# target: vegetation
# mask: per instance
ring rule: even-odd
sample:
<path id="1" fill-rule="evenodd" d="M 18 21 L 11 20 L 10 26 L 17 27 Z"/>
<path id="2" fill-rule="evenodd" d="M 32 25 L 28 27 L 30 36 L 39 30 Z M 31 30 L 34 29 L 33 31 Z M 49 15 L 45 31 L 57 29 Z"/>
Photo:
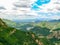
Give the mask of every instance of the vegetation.
<path id="1" fill-rule="evenodd" d="M 34 23 L 36 22 L 28 23 L 18 23 L 8 20 L 3 19 L 2 21 L 0 18 L 0 45 L 57 45 L 55 44 L 59 45 L 60 41 L 59 35 L 60 35 L 59 31 L 60 33 L 60 22 L 44 22 Z M 42 35 L 43 38 L 41 38 Z M 48 37 L 48 38 L 47 39 L 47 37 Z M 51 37 L 51 38 L 50 39 L 50 37 Z"/>
<path id="2" fill-rule="evenodd" d="M 27 33 L 29 32 L 25 32 L 15 29 L 16 28 L 7 27 L 9 26 L 4 27 L 5 24 L 6 26 L 6 24 L 1 21 L 1 19 L 0 18 L 0 22 L 2 22 L 4 25 L 3 25 L 0 23 L 0 45 L 37 45 L 35 41 L 32 39 L 31 34 Z"/>

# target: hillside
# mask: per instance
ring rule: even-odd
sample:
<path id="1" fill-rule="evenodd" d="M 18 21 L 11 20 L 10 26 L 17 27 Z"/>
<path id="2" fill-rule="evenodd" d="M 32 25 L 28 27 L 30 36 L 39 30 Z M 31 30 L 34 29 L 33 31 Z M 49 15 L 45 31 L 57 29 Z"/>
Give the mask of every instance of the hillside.
<path id="1" fill-rule="evenodd" d="M 0 23 L 0 45 L 56 45 L 56 44 L 59 45 L 60 44 L 60 22 L 45 22 L 44 20 L 43 22 L 35 23 L 33 21 L 32 23 L 21 23 L 21 22 L 20 23 L 15 23 L 16 22 L 10 21 L 10 20 L 5 20 L 5 19 L 3 21 L 1 20 L 0 22 L 2 22 L 2 24 Z M 3 26 L 2 24 L 4 24 Z M 5 21 L 3 22 L 3 21 Z M 5 23 L 4 23 L 5 22 Z M 5 24 L 6 23 L 6 24 Z"/>
<path id="2" fill-rule="evenodd" d="M 33 38 L 32 37 L 30 33 L 29 32 L 25 32 L 18 30 L 14 28 L 8 27 L 0 18 L 0 45 L 37 45 L 37 44 Z"/>

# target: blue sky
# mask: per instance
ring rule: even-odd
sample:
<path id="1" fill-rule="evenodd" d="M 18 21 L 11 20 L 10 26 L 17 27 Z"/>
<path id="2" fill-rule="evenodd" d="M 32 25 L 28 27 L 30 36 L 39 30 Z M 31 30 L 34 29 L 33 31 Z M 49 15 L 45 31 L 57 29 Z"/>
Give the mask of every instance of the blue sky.
<path id="1" fill-rule="evenodd" d="M 32 4 L 32 9 L 37 10 L 39 10 L 42 9 L 37 6 L 42 6 L 43 4 L 47 4 L 52 0 L 38 0 Z M 36 4 L 38 5 L 35 5 Z"/>
<path id="2" fill-rule="evenodd" d="M 12 20 L 17 20 L 30 19 L 42 19 L 40 18 L 44 19 L 42 18 L 54 19 L 58 19 L 56 20 L 60 19 L 60 0 L 22 0 L 24 1 L 20 0 L 0 0 L 0 18 L 2 18 Z"/>

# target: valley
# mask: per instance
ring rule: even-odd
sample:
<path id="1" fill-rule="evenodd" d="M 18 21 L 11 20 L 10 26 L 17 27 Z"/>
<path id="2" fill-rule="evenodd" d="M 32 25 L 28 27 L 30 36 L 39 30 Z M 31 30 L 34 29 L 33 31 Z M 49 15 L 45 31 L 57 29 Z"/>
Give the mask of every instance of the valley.
<path id="1" fill-rule="evenodd" d="M 44 22 L 46 21 L 42 22 L 39 22 L 35 23 L 37 22 L 23 23 L 18 23 L 8 20 L 4 19 L 0 19 L 0 45 L 60 45 L 60 22 Z"/>

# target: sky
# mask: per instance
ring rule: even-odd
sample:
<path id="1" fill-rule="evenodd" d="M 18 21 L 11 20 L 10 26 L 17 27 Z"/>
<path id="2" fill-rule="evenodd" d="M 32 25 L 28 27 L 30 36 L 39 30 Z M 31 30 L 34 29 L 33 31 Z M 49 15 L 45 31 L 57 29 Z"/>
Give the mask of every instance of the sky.
<path id="1" fill-rule="evenodd" d="M 12 20 L 17 20 L 30 19 L 42 19 L 40 18 L 44 19 L 42 18 L 49 19 L 56 19 L 56 20 L 60 19 L 60 0 L 0 0 L 0 18 L 2 18 Z"/>

